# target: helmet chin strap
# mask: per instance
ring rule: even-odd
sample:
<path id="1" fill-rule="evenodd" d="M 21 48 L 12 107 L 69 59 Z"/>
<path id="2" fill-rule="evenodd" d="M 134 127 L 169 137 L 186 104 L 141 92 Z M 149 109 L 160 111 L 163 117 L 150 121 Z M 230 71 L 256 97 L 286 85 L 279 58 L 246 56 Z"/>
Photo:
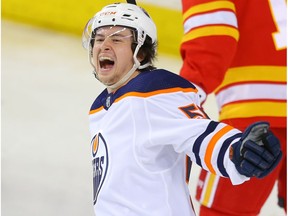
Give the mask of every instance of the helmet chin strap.
<path id="1" fill-rule="evenodd" d="M 97 74 L 96 69 L 92 61 L 91 51 L 90 53 L 89 51 L 89 59 L 90 63 L 93 67 L 94 69 L 93 73 L 95 76 L 95 78 L 105 85 L 108 89 L 113 91 L 117 89 L 122 86 L 125 82 L 127 82 L 134 72 L 138 69 L 142 69 L 147 67 L 151 64 L 149 63 L 147 63 L 143 65 L 141 65 L 137 58 L 137 55 L 139 50 L 143 43 L 138 43 L 135 49 L 133 57 L 134 63 L 133 67 L 118 81 L 116 83 L 109 85 L 103 83 L 99 78 Z"/>
<path id="2" fill-rule="evenodd" d="M 115 83 L 110 85 L 107 85 L 105 86 L 113 91 L 117 89 L 121 86 L 127 81 L 129 80 L 129 79 L 132 75 L 137 69 L 138 67 L 139 69 L 140 63 L 136 58 L 136 61 L 133 55 L 134 62 L 135 62 L 133 66 L 120 80 Z"/>

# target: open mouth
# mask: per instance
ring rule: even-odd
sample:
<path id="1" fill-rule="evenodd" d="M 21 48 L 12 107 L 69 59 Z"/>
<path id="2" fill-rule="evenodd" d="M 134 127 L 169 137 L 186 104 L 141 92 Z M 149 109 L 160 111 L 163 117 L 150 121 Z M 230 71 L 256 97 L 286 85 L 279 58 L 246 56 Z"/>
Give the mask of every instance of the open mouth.
<path id="1" fill-rule="evenodd" d="M 99 60 L 100 69 L 105 69 L 103 70 L 111 69 L 114 65 L 114 60 L 108 57 L 100 57 Z"/>

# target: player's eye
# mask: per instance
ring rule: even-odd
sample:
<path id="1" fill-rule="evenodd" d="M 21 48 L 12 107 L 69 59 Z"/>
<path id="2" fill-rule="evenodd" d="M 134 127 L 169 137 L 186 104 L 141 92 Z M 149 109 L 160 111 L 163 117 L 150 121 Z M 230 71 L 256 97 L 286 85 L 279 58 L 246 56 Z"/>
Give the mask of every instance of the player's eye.
<path id="1" fill-rule="evenodd" d="M 95 40 L 95 42 L 97 43 L 101 43 L 106 39 L 103 37 L 97 37 L 96 35 Z"/>
<path id="2" fill-rule="evenodd" d="M 115 36 L 117 37 L 111 37 L 111 39 L 113 42 L 114 43 L 119 43 L 123 41 L 123 37 Z"/>

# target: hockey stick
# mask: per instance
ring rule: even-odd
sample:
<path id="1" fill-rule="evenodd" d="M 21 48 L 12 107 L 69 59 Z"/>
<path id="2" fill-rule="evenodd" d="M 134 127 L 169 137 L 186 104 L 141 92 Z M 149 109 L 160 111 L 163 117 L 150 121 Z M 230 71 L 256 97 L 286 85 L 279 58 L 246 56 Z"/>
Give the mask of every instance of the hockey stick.
<path id="1" fill-rule="evenodd" d="M 136 0 L 127 0 L 127 4 L 128 3 L 132 4 L 137 5 L 136 2 Z"/>

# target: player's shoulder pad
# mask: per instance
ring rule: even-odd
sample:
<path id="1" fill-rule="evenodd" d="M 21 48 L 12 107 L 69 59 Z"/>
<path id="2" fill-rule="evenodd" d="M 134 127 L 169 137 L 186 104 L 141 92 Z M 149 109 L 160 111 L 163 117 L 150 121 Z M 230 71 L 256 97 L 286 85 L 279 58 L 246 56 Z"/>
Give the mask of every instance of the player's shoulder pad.
<path id="1" fill-rule="evenodd" d="M 113 94 L 108 95 L 107 89 L 105 90 L 97 97 L 92 106 L 91 109 L 92 110 L 98 109 L 100 107 L 105 106 L 105 102 L 108 96 L 112 104 L 118 98 L 119 98 L 128 93 L 134 92 L 141 93 L 148 93 L 160 90 L 170 89 L 174 88 L 191 89 L 197 89 L 194 85 L 187 80 L 176 74 L 166 70 L 162 69 L 153 69 L 155 70 L 144 71 L 140 72 L 140 74 L 131 80 L 124 86 L 119 89 Z"/>
<path id="2" fill-rule="evenodd" d="M 100 93 L 100 94 L 95 100 L 90 108 L 90 111 L 95 110 L 103 106 L 104 103 L 103 102 L 106 97 L 107 99 L 108 93 L 107 89 L 106 89 L 104 90 Z"/>
<path id="3" fill-rule="evenodd" d="M 191 88 L 195 89 L 196 87 L 191 83 L 189 81 L 178 75 L 169 71 L 162 69 L 153 69 L 155 70 L 141 72 L 137 77 L 127 84 L 123 90 L 128 91 L 132 91 L 143 92 L 143 93 L 160 90 L 172 88 Z"/>

